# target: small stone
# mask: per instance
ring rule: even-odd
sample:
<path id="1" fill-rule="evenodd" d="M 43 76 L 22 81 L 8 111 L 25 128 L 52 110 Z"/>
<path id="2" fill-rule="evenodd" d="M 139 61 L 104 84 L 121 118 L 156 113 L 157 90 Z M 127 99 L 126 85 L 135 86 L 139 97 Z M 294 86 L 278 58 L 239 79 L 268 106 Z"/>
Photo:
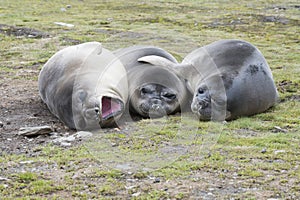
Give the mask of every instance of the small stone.
<path id="1" fill-rule="evenodd" d="M 38 126 L 36 127 L 23 127 L 19 129 L 19 133 L 17 134 L 21 135 L 31 137 L 35 136 L 48 134 L 52 132 L 53 132 L 53 130 L 51 126 Z"/>
<path id="2" fill-rule="evenodd" d="M 267 151 L 264 147 L 261 151 L 261 153 L 266 153 Z"/>
<path id="3" fill-rule="evenodd" d="M 79 138 L 85 138 L 93 136 L 93 133 L 85 131 L 80 131 L 76 133 L 75 132 L 74 137 Z"/>
<path id="4" fill-rule="evenodd" d="M 75 27 L 73 26 L 75 25 L 62 22 L 54 22 L 54 24 L 61 26 L 69 27 L 70 28 Z"/>
<path id="5" fill-rule="evenodd" d="M 285 153 L 287 151 L 283 150 L 277 150 L 273 152 L 276 154 L 276 155 L 280 153 Z"/>
<path id="6" fill-rule="evenodd" d="M 0 177 L 0 181 L 9 181 L 9 179 L 4 177 Z"/>
<path id="7" fill-rule="evenodd" d="M 65 142 L 61 142 L 60 145 L 64 147 L 70 147 L 71 145 L 71 143 Z"/>
<path id="8" fill-rule="evenodd" d="M 64 8 L 59 9 L 62 11 L 60 12 L 66 12 L 66 9 Z"/>
<path id="9" fill-rule="evenodd" d="M 0 127 L 1 129 L 4 125 L 4 124 L 1 120 L 0 122 Z"/>
<path id="10" fill-rule="evenodd" d="M 26 160 L 28 161 L 21 161 L 18 163 L 23 164 L 30 164 L 35 162 L 31 160 Z"/>
<path id="11" fill-rule="evenodd" d="M 67 10 L 68 9 L 72 8 L 72 6 L 70 5 L 66 5 Z"/>
<path id="12" fill-rule="evenodd" d="M 136 192 L 138 193 L 134 193 L 133 192 L 132 197 L 136 197 L 140 196 L 141 192 Z"/>
<path id="13" fill-rule="evenodd" d="M 66 136 L 65 141 L 70 142 L 72 142 L 76 140 L 76 138 L 72 135 L 67 137 Z"/>
<path id="14" fill-rule="evenodd" d="M 137 187 L 136 185 L 131 185 L 133 186 L 125 186 L 125 189 L 130 190 Z"/>
<path id="15" fill-rule="evenodd" d="M 283 133 L 289 132 L 285 129 L 282 129 L 282 128 L 278 126 L 274 126 L 275 131 L 273 132 L 285 132 Z"/>
<path id="16" fill-rule="evenodd" d="M 116 143 L 111 143 L 112 148 L 113 147 L 117 147 L 119 145 Z"/>
<path id="17" fill-rule="evenodd" d="M 59 137 L 57 132 L 53 132 L 51 133 L 50 134 L 50 138 L 53 139 L 58 138 Z"/>
<path id="18" fill-rule="evenodd" d="M 160 181 L 160 179 L 158 178 L 154 178 L 156 179 L 152 182 L 155 183 L 159 183 Z"/>

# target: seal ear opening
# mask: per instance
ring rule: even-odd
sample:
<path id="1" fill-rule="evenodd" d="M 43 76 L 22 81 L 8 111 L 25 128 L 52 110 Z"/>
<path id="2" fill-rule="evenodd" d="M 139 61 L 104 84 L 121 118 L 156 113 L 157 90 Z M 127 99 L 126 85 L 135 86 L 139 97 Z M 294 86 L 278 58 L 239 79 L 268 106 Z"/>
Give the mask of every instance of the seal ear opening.
<path id="1" fill-rule="evenodd" d="M 123 102 L 118 99 L 116 99 L 109 97 L 104 96 L 103 98 L 102 96 L 102 120 L 104 120 L 105 121 L 110 119 L 111 118 L 119 116 L 123 111 L 124 107 L 124 106 Z"/>

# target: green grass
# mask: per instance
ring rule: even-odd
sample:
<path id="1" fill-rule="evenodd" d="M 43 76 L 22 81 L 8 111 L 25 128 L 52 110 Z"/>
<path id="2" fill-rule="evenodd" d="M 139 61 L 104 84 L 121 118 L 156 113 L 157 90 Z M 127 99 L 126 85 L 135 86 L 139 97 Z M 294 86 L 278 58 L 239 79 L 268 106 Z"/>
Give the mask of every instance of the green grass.
<path id="1" fill-rule="evenodd" d="M 2 24 L 25 28 L 35 29 L 50 35 L 49 37 L 35 38 L 24 36 L 7 35 L 0 33 L 0 75 L 25 80 L 37 80 L 37 73 L 31 76 L 27 75 L 16 77 L 25 69 L 39 70 L 42 66 L 55 52 L 64 47 L 82 42 L 93 41 L 102 42 L 104 47 L 112 50 L 136 44 L 147 44 L 160 46 L 171 52 L 179 61 L 189 52 L 198 47 L 220 39 L 229 38 L 237 38 L 249 41 L 258 47 L 265 56 L 271 68 L 281 100 L 275 107 L 264 113 L 231 121 L 224 125 L 211 122 L 199 122 L 190 116 L 181 117 L 177 116 L 154 120 L 141 120 L 129 133 L 123 130 L 110 132 L 103 137 L 103 133 L 95 134 L 94 141 L 84 142 L 69 149 L 61 148 L 55 145 L 41 146 L 37 156 L 33 155 L 1 153 L 0 162 L 0 171 L 2 176 L 9 180 L 0 182 L 0 196 L 4 199 L 105 199 L 126 197 L 136 199 L 179 199 L 198 198 L 210 192 L 217 199 L 266 199 L 270 198 L 295 199 L 300 198 L 300 170 L 299 166 L 300 148 L 300 106 L 299 99 L 300 91 L 299 50 L 300 15 L 297 1 L 259 1 L 251 2 L 243 0 L 238 2 L 181 0 L 163 1 L 156 0 L 146 1 L 98 1 L 94 0 L 76 1 L 59 1 L 5 0 L 0 2 L 0 19 Z M 116 165 L 128 162 L 134 164 L 135 169 L 125 170 L 116 169 Z M 53 22 L 62 22 L 74 24 L 73 28 L 58 26 Z M 274 16 L 276 20 L 272 22 L 263 21 L 266 16 Z M 278 132 L 275 126 L 282 128 L 287 132 Z M 34 161 L 28 164 L 19 164 L 27 160 Z M 154 183 L 156 176 L 161 182 Z M 164 148 L 172 146 L 171 150 Z M 145 170 L 149 165 L 151 170 Z"/>

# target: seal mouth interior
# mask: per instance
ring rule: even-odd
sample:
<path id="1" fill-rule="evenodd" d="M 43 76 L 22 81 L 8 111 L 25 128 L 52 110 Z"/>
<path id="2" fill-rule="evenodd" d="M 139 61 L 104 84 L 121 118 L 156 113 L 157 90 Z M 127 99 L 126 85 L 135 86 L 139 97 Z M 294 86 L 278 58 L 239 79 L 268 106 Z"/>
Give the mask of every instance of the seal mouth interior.
<path id="1" fill-rule="evenodd" d="M 111 98 L 112 97 L 103 97 L 102 100 L 102 118 L 103 120 L 107 120 L 122 113 L 123 109 L 123 104 L 120 100 Z"/>

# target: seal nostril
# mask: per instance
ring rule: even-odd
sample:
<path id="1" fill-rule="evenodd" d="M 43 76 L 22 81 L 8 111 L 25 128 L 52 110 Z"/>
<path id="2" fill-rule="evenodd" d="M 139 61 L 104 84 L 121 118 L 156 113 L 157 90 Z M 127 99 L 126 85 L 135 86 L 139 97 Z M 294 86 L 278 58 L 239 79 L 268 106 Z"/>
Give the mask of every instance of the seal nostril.
<path id="1" fill-rule="evenodd" d="M 152 109 L 157 110 L 155 111 L 159 110 L 160 106 L 157 104 L 153 104 L 152 107 Z"/>

